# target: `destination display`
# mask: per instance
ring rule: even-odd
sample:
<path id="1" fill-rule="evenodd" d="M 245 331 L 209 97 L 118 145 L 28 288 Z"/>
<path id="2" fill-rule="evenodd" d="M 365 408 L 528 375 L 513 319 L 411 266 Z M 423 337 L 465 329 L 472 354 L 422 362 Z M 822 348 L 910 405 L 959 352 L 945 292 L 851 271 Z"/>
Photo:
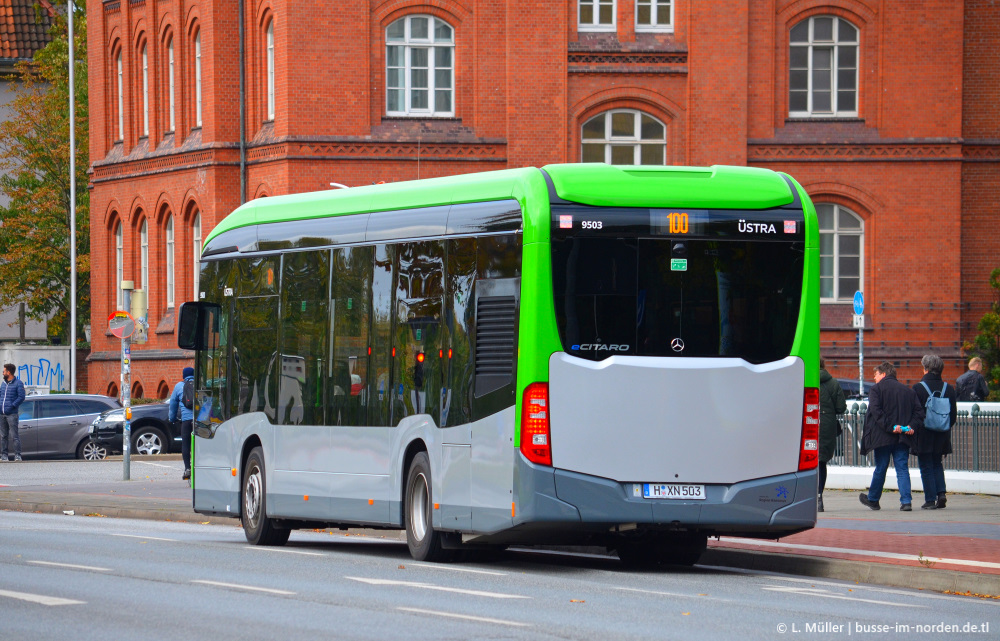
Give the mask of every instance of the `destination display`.
<path id="1" fill-rule="evenodd" d="M 786 241 L 801 241 L 805 238 L 804 218 L 801 210 L 786 209 L 764 210 L 718 210 L 675 208 L 611 208 L 553 204 L 552 209 L 553 238 L 596 236 L 594 237 L 621 236 L 700 237 Z"/>

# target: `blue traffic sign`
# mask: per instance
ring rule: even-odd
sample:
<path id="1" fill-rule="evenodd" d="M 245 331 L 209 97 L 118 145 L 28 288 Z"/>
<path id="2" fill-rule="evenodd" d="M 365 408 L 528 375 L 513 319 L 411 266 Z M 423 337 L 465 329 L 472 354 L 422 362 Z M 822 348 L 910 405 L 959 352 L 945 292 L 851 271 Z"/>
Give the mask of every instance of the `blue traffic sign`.
<path id="1" fill-rule="evenodd" d="M 863 295 L 861 291 L 856 291 L 853 301 L 854 313 L 858 315 L 863 314 L 864 310 L 864 299 Z"/>

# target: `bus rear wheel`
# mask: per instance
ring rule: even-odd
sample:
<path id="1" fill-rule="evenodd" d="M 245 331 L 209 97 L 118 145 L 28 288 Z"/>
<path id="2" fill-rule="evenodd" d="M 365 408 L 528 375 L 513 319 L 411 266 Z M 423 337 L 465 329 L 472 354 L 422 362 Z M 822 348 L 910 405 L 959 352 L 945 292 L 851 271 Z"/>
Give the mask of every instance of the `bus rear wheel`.
<path id="1" fill-rule="evenodd" d="M 250 544 L 265 546 L 282 546 L 289 540 L 290 530 L 276 527 L 272 519 L 267 517 L 265 468 L 262 448 L 256 447 L 251 452 L 246 463 L 243 481 L 241 519 L 246 538 Z"/>
<path id="2" fill-rule="evenodd" d="M 452 551 L 442 547 L 442 534 L 434 529 L 432 523 L 432 513 L 431 474 L 428 456 L 425 452 L 420 452 L 414 458 L 409 469 L 405 490 L 404 513 L 408 547 L 412 557 L 419 561 L 444 562 L 452 559 Z"/>

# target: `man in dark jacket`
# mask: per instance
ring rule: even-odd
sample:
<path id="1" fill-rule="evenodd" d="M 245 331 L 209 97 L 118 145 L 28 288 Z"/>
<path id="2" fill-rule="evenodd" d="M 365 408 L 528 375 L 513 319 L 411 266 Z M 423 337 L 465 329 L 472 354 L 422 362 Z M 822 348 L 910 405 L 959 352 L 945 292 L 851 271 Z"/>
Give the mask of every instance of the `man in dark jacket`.
<path id="1" fill-rule="evenodd" d="M 951 431 L 934 431 L 926 428 L 917 429 L 913 451 L 917 454 L 925 500 L 922 509 L 942 509 L 946 507 L 946 491 L 944 471 L 942 462 L 943 456 L 952 453 Z M 929 354 L 922 357 L 923 376 L 920 382 L 913 387 L 921 406 L 925 405 L 930 393 L 940 392 L 944 387 L 944 397 L 950 401 L 950 429 L 957 423 L 957 396 L 955 388 L 946 384 L 941 377 L 944 365 L 942 360 L 938 355 Z"/>
<path id="2" fill-rule="evenodd" d="M 875 467 L 869 492 L 860 494 L 861 503 L 874 510 L 878 510 L 886 474 L 890 460 L 894 463 L 902 511 L 911 511 L 911 487 L 907 460 L 914 432 L 922 427 L 925 409 L 918 401 L 916 393 L 911 389 L 897 380 L 895 367 L 890 362 L 884 362 L 875 368 L 874 378 L 877 384 L 870 389 L 868 408 L 862 440 L 861 455 L 874 451 Z"/>
<path id="3" fill-rule="evenodd" d="M 986 400 L 989 394 L 989 388 L 986 380 L 981 372 L 983 364 L 981 358 L 975 357 L 968 362 L 968 371 L 958 377 L 956 384 L 958 395 L 958 400 L 966 402 L 976 402 Z"/>
<path id="4" fill-rule="evenodd" d="M 842 388 L 838 381 L 825 369 L 825 361 L 820 359 L 820 411 L 818 499 L 817 512 L 824 512 L 823 496 L 827 474 L 827 463 L 833 456 L 836 446 L 836 441 L 841 429 L 836 415 L 845 413 L 847 408 L 845 396 Z"/>
<path id="5" fill-rule="evenodd" d="M 0 384 L 0 461 L 8 461 L 8 440 L 12 437 L 14 448 L 14 461 L 21 461 L 21 442 L 19 436 L 19 408 L 26 396 L 23 383 L 16 376 L 16 369 L 14 365 L 9 363 L 4 365 L 3 380 Z"/>

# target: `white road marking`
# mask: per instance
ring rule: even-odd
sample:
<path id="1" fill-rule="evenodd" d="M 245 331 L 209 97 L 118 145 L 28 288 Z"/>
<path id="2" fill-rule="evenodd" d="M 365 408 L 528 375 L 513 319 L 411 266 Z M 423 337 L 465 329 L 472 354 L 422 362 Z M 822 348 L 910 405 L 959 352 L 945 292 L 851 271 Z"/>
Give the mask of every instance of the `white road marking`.
<path id="1" fill-rule="evenodd" d="M 148 462 L 144 461 L 131 461 L 132 464 L 138 464 L 154 466 L 159 467 L 176 470 L 178 468 L 174 466 L 155 463 Z"/>
<path id="2" fill-rule="evenodd" d="M 48 596 L 10 591 L 0 590 L 0 597 L 7 597 L 49 606 L 87 604 L 85 601 L 81 601 Z"/>
<path id="3" fill-rule="evenodd" d="M 293 554 L 315 556 L 327 556 L 321 553 L 303 551 L 266 547 L 253 546 L 247 545 L 246 548 L 260 551 L 264 551 L 284 553 Z"/>
<path id="4" fill-rule="evenodd" d="M 804 595 L 843 600 L 856 601 L 871 604 L 879 604 L 892 606 L 918 608 L 925 608 L 928 606 L 904 603 L 873 600 L 868 598 L 850 597 L 841 595 L 833 594 L 826 590 L 821 589 L 803 588 L 788 586 L 761 586 L 764 590 Z"/>
<path id="5" fill-rule="evenodd" d="M 688 594 L 640 589 L 614 586 L 614 589 L 625 591 L 635 592 L 649 594 L 664 596 L 701 599 L 724 600 L 729 601 L 725 599 L 720 599 L 717 597 L 710 597 L 706 594 Z"/>
<path id="6" fill-rule="evenodd" d="M 74 569 L 104 572 L 109 572 L 112 571 L 108 568 L 71 564 L 42 561 L 27 561 L 27 563 L 38 565 L 58 567 Z"/>
<path id="7" fill-rule="evenodd" d="M 464 568 L 453 567 L 441 565 L 417 563 L 409 563 L 408 566 L 442 570 L 480 574 L 499 576 L 505 576 L 508 574 L 503 572 L 479 570 Z"/>
<path id="8" fill-rule="evenodd" d="M 729 537 L 721 537 L 723 541 L 753 546 L 786 548 L 847 554 L 880 558 L 887 558 L 920 562 L 943 563 L 947 564 L 1000 569 L 1000 563 L 959 559 L 932 557 L 877 551 L 862 550 L 798 544 L 792 544 L 767 541 L 751 541 Z"/>
<path id="9" fill-rule="evenodd" d="M 834 581 L 814 580 L 781 576 L 769 575 L 767 579 L 801 583 L 806 583 L 812 585 L 825 585 L 837 588 L 847 588 L 853 590 L 865 590 L 890 594 L 896 594 L 911 597 L 946 600 L 954 600 L 957 596 L 944 594 L 930 593 L 913 589 L 894 589 L 868 585 L 839 583 Z M 976 602 L 1000 607 L 1000 602 L 980 600 Z"/>
<path id="10" fill-rule="evenodd" d="M 205 580 L 191 580 L 192 583 L 208 585 L 212 586 L 262 592 L 281 595 L 294 595 L 297 593 L 288 591 L 275 589 L 220 582 Z"/>
<path id="11" fill-rule="evenodd" d="M 452 618 L 503 625 L 521 627 L 530 627 L 530 624 L 502 620 L 490 618 L 437 611 L 405 607 L 397 607 L 398 610 L 419 614 Z"/>
<path id="12" fill-rule="evenodd" d="M 171 542 L 176 542 L 176 539 L 165 538 L 149 536 L 132 535 L 126 534 L 109 533 L 110 536 L 116 536 L 121 537 L 143 539 L 164 541 Z"/>
<path id="13" fill-rule="evenodd" d="M 530 599 L 531 597 L 501 593 L 462 589 L 435 585 L 427 583 L 391 580 L 385 579 L 375 579 L 345 576 L 344 578 L 373 585 L 386 585 L 417 588 L 433 590 L 494 598 L 509 599 Z"/>

